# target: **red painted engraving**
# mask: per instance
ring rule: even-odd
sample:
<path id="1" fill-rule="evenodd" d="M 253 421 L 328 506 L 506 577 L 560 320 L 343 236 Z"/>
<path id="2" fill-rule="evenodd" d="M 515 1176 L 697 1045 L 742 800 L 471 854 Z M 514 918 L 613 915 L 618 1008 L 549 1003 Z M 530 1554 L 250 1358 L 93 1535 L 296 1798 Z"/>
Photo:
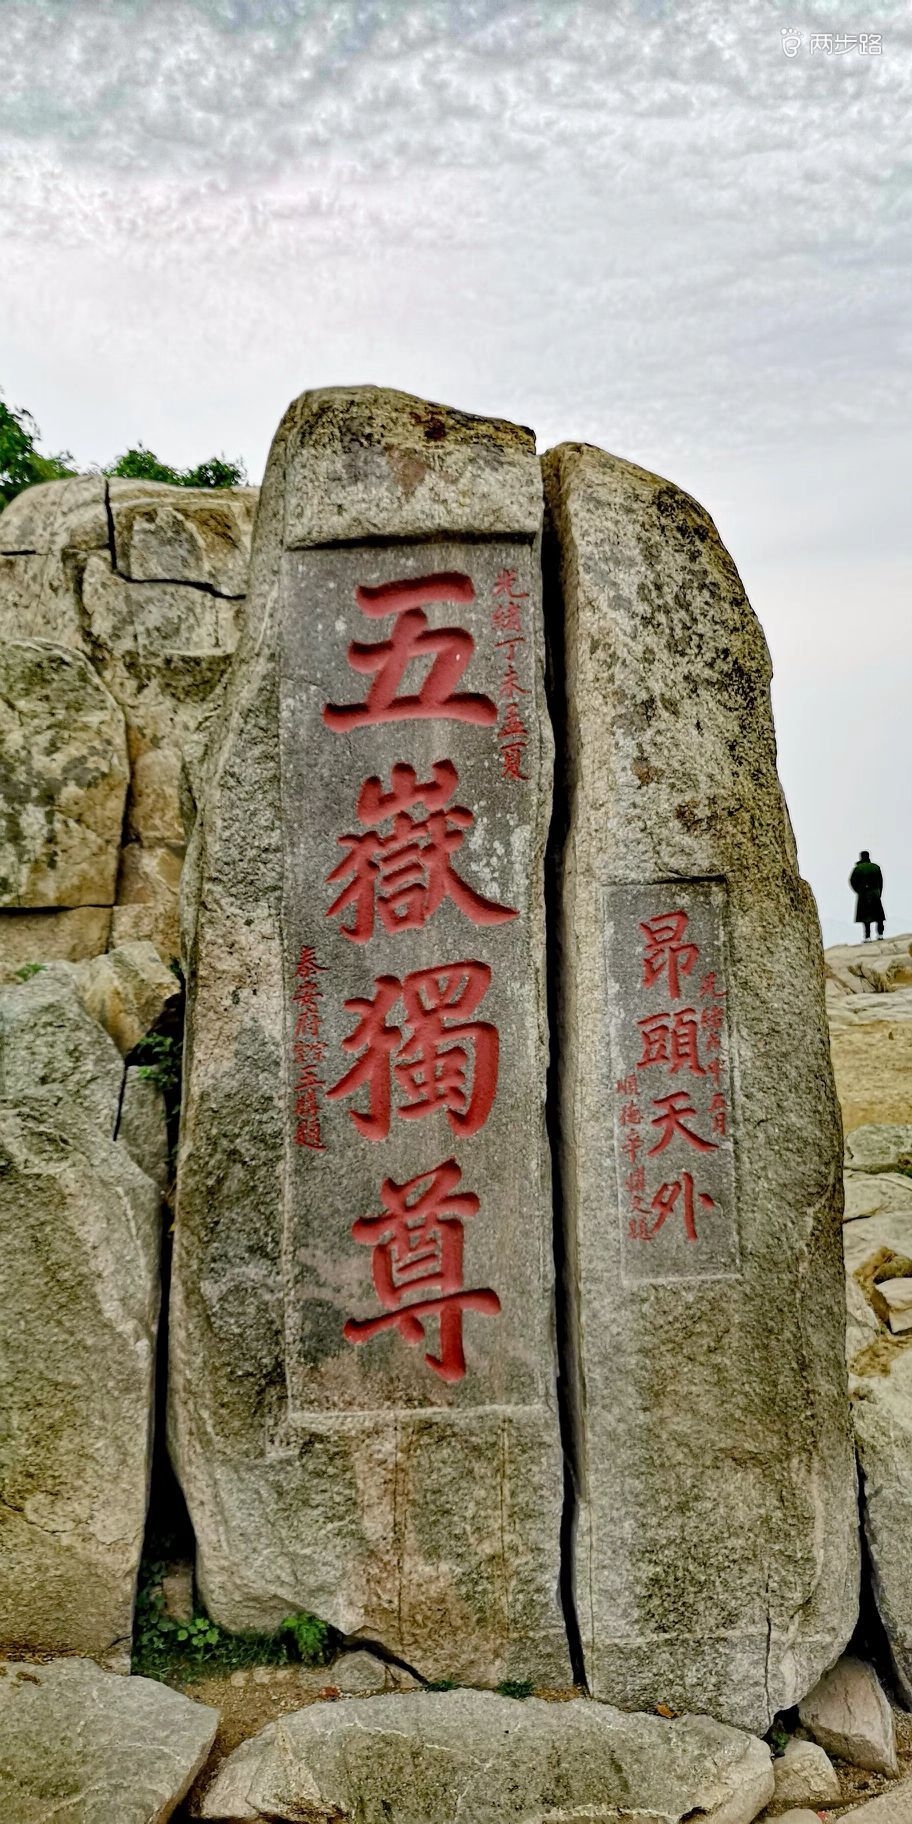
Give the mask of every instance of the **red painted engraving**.
<path id="1" fill-rule="evenodd" d="M 504 653 L 502 677 L 498 695 L 502 708 L 498 736 L 501 752 L 502 776 L 523 780 L 528 776 L 522 771 L 522 763 L 529 736 L 520 711 L 519 698 L 529 692 L 520 684 L 516 661 L 516 647 L 526 642 L 522 629 L 522 603 L 528 600 L 528 593 L 517 589 L 517 571 L 506 569 L 499 573 L 493 589 L 496 604 L 492 612 L 492 626 L 503 636 L 496 641 L 497 649 Z"/>
<path id="2" fill-rule="evenodd" d="M 359 606 L 369 617 L 397 616 L 389 638 L 373 643 L 351 642 L 348 652 L 349 663 L 356 672 L 375 675 L 362 704 L 325 705 L 322 718 L 334 732 L 345 732 L 361 726 L 410 719 L 447 718 L 487 726 L 497 721 L 497 708 L 491 699 L 478 693 L 455 692 L 474 650 L 474 640 L 467 630 L 456 627 L 431 628 L 423 606 L 438 601 L 471 602 L 476 594 L 470 578 L 458 573 L 444 573 L 391 583 L 375 588 L 358 587 L 355 594 Z M 396 695 L 411 661 L 432 661 L 417 691 Z"/>
<path id="3" fill-rule="evenodd" d="M 655 1065 L 665 1066 L 671 1076 L 686 1067 L 693 1075 L 702 1076 L 707 1074 L 699 1060 L 698 1043 L 700 1028 L 693 1007 L 679 1010 L 658 1012 L 638 1021 L 643 1045 L 643 1054 L 637 1064 L 640 1069 Z"/>
<path id="4" fill-rule="evenodd" d="M 326 878 L 330 884 L 343 883 L 326 916 L 338 917 L 351 908 L 354 921 L 341 927 L 342 934 L 353 942 L 366 943 L 373 934 L 376 916 L 387 931 L 422 928 L 448 897 L 475 926 L 496 925 L 516 917 L 516 911 L 481 896 L 457 874 L 449 859 L 475 821 L 469 809 L 448 803 L 459 784 L 457 769 L 450 760 L 435 762 L 432 780 L 419 784 L 414 767 L 399 762 L 392 767 L 390 791 L 384 793 L 379 777 L 371 776 L 361 788 L 356 807 L 357 817 L 371 834 L 348 833 L 337 840 L 349 851 Z M 426 816 L 413 817 L 410 813 L 421 802 Z M 381 835 L 379 826 L 391 820 L 391 832 Z"/>
<path id="5" fill-rule="evenodd" d="M 379 1140 L 389 1136 L 392 1078 L 404 1098 L 397 1111 L 401 1118 L 416 1118 L 443 1108 L 453 1130 L 468 1136 L 478 1131 L 488 1118 L 496 1090 L 500 1038 L 493 1023 L 466 1018 L 476 1010 L 491 981 L 491 967 L 479 961 L 464 961 L 415 972 L 402 979 L 384 975 L 376 978 L 374 1000 L 356 998 L 344 1002 L 347 1010 L 360 1016 L 354 1030 L 342 1042 L 345 1049 L 359 1054 L 352 1068 L 326 1093 L 330 1099 L 346 1097 L 366 1086 L 368 1110 L 350 1110 L 351 1120 L 366 1139 Z M 401 995 L 405 1010 L 405 1029 L 387 1025 L 385 1018 Z"/>
<path id="6" fill-rule="evenodd" d="M 394 1327 L 411 1347 L 426 1343 L 426 1321 L 436 1317 L 439 1325 L 439 1352 L 425 1351 L 425 1363 L 446 1382 L 457 1382 L 466 1372 L 462 1328 L 463 1312 L 468 1309 L 495 1316 L 502 1310 L 498 1295 L 491 1289 L 465 1290 L 463 1283 L 464 1221 L 477 1213 L 480 1201 L 474 1194 L 456 1191 L 462 1172 L 453 1158 L 401 1184 L 387 1177 L 381 1186 L 382 1213 L 357 1219 L 352 1226 L 353 1239 L 372 1248 L 372 1278 L 384 1315 L 368 1320 L 346 1320 L 343 1333 L 348 1342 L 359 1345 Z"/>
<path id="7" fill-rule="evenodd" d="M 680 1200 L 685 1239 L 695 1243 L 698 1239 L 695 1217 L 695 1201 L 704 1209 L 714 1208 L 714 1199 L 701 1191 L 695 1195 L 693 1175 L 685 1170 L 679 1179 L 662 1185 L 651 1199 L 651 1208 L 655 1219 L 651 1221 L 642 1214 L 630 1221 L 629 1230 L 632 1239 L 651 1241 L 661 1229 L 666 1220 L 674 1213 Z"/>
<path id="8" fill-rule="evenodd" d="M 685 1118 L 697 1117 L 697 1113 L 686 1091 L 680 1090 L 654 1099 L 652 1105 L 657 1112 L 650 1125 L 661 1130 L 659 1138 L 655 1145 L 648 1149 L 649 1157 L 661 1151 L 676 1137 L 684 1139 L 696 1150 L 703 1152 L 715 1150 L 717 1143 L 706 1139 L 685 1124 Z"/>
<path id="9" fill-rule="evenodd" d="M 318 985 L 318 973 L 322 972 L 313 946 L 303 946 L 296 969 L 296 985 L 291 998 L 296 1009 L 293 1046 L 293 1058 L 297 1073 L 294 1087 L 295 1143 L 316 1151 L 325 1150 L 321 1135 L 320 1114 L 320 1094 L 324 1087 L 321 1069 L 325 1053 L 325 1045 L 321 1040 L 319 1002 L 323 995 Z"/>
<path id="10" fill-rule="evenodd" d="M 667 974 L 668 989 L 673 1000 L 681 999 L 680 976 L 690 974 L 699 955 L 697 946 L 683 939 L 688 923 L 688 915 L 682 911 L 673 911 L 642 922 L 640 928 L 647 940 L 644 948 L 642 984 L 645 989 L 653 986 L 663 973 Z"/>

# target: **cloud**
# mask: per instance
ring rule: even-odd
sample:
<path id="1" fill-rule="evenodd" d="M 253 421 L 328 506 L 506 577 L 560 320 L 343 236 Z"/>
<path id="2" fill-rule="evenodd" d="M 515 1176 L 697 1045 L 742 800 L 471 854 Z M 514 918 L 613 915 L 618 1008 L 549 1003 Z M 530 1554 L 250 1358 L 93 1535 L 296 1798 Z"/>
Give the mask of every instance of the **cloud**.
<path id="1" fill-rule="evenodd" d="M 98 461 L 140 437 L 182 463 L 218 449 L 243 454 L 256 475 L 282 408 L 302 386 L 368 378 L 534 424 L 543 444 L 566 436 L 593 440 L 673 477 L 705 499 L 734 545 L 778 655 L 798 666 L 793 624 L 809 612 L 802 578 L 823 561 L 843 592 L 837 644 L 818 649 L 820 666 L 845 674 L 851 604 L 890 581 L 906 501 L 901 439 L 907 433 L 912 242 L 906 145 L 912 100 L 912 19 L 903 0 L 804 0 L 795 11 L 770 0 L 321 0 L 0 0 L 0 215 L 5 243 L 0 293 L 4 391 L 34 411 L 49 443 Z M 810 53 L 810 32 L 871 30 L 875 13 L 883 55 Z M 785 746 L 797 767 L 806 724 L 796 707 Z M 783 55 L 782 28 L 802 32 L 799 55 Z M 810 625 L 820 642 L 825 592 L 817 590 Z M 845 756 L 839 792 L 858 792 Z M 871 789 L 886 791 L 886 756 Z"/>

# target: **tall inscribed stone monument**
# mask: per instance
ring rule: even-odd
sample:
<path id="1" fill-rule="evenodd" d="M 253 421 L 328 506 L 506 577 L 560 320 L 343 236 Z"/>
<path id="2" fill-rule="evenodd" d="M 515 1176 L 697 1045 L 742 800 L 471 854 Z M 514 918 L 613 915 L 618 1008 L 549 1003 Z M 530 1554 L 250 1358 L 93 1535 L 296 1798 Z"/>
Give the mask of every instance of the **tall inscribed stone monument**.
<path id="1" fill-rule="evenodd" d="M 776 775 L 767 647 L 708 515 L 674 487 L 594 448 L 564 445 L 545 458 L 545 599 L 542 605 L 543 480 L 530 433 L 374 388 L 305 393 L 287 412 L 273 444 L 256 519 L 246 623 L 203 767 L 182 895 L 189 998 L 170 1332 L 170 1441 L 197 1537 L 199 1589 L 214 1619 L 232 1629 L 268 1627 L 303 1609 L 405 1661 L 427 1679 L 562 1686 L 583 1670 L 592 1695 L 630 1709 L 695 1711 L 759 1730 L 805 1694 L 846 1645 L 857 1613 L 857 1528 L 843 1348 L 840 1135 L 826 1035 L 819 932 Z M 545 1128 L 549 987 L 556 1018 L 550 1053 L 556 1197 Z M 554 812 L 543 626 L 559 737 Z M 546 985 L 545 858 L 550 836 L 551 918 Z"/>
<path id="2" fill-rule="evenodd" d="M 563 1477 L 555 1392 L 552 1206 L 544 1121 L 546 1043 L 543 866 L 550 817 L 552 745 L 544 699 L 540 553 L 541 479 L 531 434 L 369 388 L 306 394 L 288 412 L 273 444 L 257 520 L 247 620 L 191 848 L 187 936 L 191 999 L 172 1302 L 171 1440 L 197 1535 L 200 1587 L 212 1615 L 232 1629 L 277 1624 L 291 1609 L 310 1608 L 347 1633 L 375 1640 L 431 1678 L 568 1680 L 568 1651 L 558 1592 Z"/>

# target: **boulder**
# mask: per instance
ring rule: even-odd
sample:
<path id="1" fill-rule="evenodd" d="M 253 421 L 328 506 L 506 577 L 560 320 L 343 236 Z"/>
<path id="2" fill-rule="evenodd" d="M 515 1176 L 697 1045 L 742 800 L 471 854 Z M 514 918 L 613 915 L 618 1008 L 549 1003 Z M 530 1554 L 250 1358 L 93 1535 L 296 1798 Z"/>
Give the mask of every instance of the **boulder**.
<path id="1" fill-rule="evenodd" d="M 908 1824 L 912 1816 L 912 1779 L 904 1779 L 902 1783 L 878 1797 L 850 1812 L 851 1824 Z"/>
<path id="2" fill-rule="evenodd" d="M 43 1651 L 89 1653 L 127 1667 L 136 1576 L 145 1522 L 152 1417 L 154 1349 L 159 1293 L 159 1196 L 155 1188 L 111 1138 L 81 1093 L 76 1101 L 58 1086 L 57 1091 L 0 1102 L 0 1255 L 3 1261 L 4 1319 L 0 1341 L 0 1403 L 5 1417 L 0 1440 L 0 1641 Z"/>
<path id="3" fill-rule="evenodd" d="M 26 908 L 104 906 L 114 901 L 128 772 L 123 713 L 82 655 L 44 640 L 14 640 L 0 647 L 0 905 Z"/>
<path id="4" fill-rule="evenodd" d="M 875 1601 L 889 1644 L 897 1680 L 907 1703 L 912 1704 L 912 1437 L 912 1347 L 899 1341 L 890 1349 L 877 1351 L 877 1371 L 855 1381 L 853 1412 L 863 1483 L 863 1513 Z M 863 1355 L 858 1368 L 866 1364 Z"/>
<path id="5" fill-rule="evenodd" d="M 73 967 L 60 963 L 46 965 L 23 981 L 0 987 L 0 1097 L 10 1105 L 39 1092 L 53 1101 L 77 1103 L 105 1139 L 113 1138 L 122 1088 L 123 1064 L 115 1044 L 94 1017 L 86 1010 L 78 994 Z"/>
<path id="6" fill-rule="evenodd" d="M 145 1074 L 143 1066 L 130 1066 L 124 1073 L 123 1090 L 116 1139 L 145 1174 L 164 1194 L 171 1175 L 166 1109 L 162 1090 L 155 1081 Z"/>
<path id="7" fill-rule="evenodd" d="M 113 1824 L 166 1824 L 208 1757 L 218 1723 L 218 1711 L 189 1700 L 161 1683 L 143 1678 L 118 1678 L 86 1660 L 67 1658 L 39 1664 L 8 1660 L 0 1662 L 0 1813 L 5 1824 Z"/>
<path id="8" fill-rule="evenodd" d="M 844 1656 L 823 1677 L 799 1705 L 800 1722 L 827 1753 L 866 1769 L 892 1777 L 899 1774 L 893 1714 L 873 1667 L 851 1656 Z"/>
<path id="9" fill-rule="evenodd" d="M 560 651 L 566 724 L 557 773 L 566 780 L 569 828 L 557 866 L 561 955 L 557 1033 L 567 1325 L 580 1357 L 569 1384 L 579 1445 L 574 1589 L 588 1683 L 596 1697 L 631 1708 L 699 1709 L 760 1731 L 805 1693 L 851 1638 L 858 1606 L 858 1528 L 844 1352 L 841 1137 L 829 1055 L 819 921 L 798 861 L 776 771 L 768 651 L 733 564 L 706 512 L 672 484 L 590 446 L 563 445 L 544 458 L 553 561 L 564 597 Z"/>
<path id="10" fill-rule="evenodd" d="M 157 1025 L 167 1011 L 175 1008 L 181 994 L 181 985 L 174 971 L 163 963 L 154 945 L 146 940 L 120 943 L 104 955 L 77 965 L 75 972 L 77 991 L 85 1008 L 113 1039 L 122 1055 L 126 1055 Z"/>
<path id="11" fill-rule="evenodd" d="M 845 1135 L 845 1163 L 847 1172 L 870 1174 L 886 1173 L 896 1174 L 898 1167 L 907 1161 L 912 1165 L 912 1124 L 878 1123 L 861 1125 Z"/>
<path id="12" fill-rule="evenodd" d="M 898 1211 L 912 1216 L 912 1177 L 902 1173 L 889 1172 L 869 1174 L 864 1172 L 849 1171 L 844 1174 L 845 1204 L 844 1221 L 848 1222 Z"/>
<path id="13" fill-rule="evenodd" d="M 66 910 L 17 911 L 0 907 L 0 982 L 19 978 L 21 973 L 37 965 L 59 960 L 78 961 L 98 955 L 106 949 L 111 929 L 112 911 L 110 907 L 85 906 Z"/>
<path id="14" fill-rule="evenodd" d="M 839 1778 L 824 1749 L 816 1742 L 791 1738 L 782 1756 L 774 1760 L 773 1769 L 775 1784 L 774 1799 L 777 1804 L 825 1806 L 840 1802 L 841 1790 Z"/>
<path id="15" fill-rule="evenodd" d="M 310 1706 L 271 1724 L 231 1754 L 198 1804 L 199 1818 L 224 1820 L 311 1820 L 313 1824 L 380 1824 L 391 1818 L 403 1824 L 559 1824 L 611 1816 L 630 1824 L 678 1824 L 697 1815 L 707 1824 L 749 1824 L 773 1793 L 773 1776 L 766 1744 L 704 1717 L 661 1718 L 626 1714 L 582 1700 L 560 1704 L 464 1690 L 366 1698 L 356 1704 Z"/>
<path id="16" fill-rule="evenodd" d="M 550 730 L 544 699 L 539 553 L 540 477 L 530 433 L 368 387 L 304 395 L 290 408 L 274 442 L 258 512 L 247 621 L 211 750 L 185 881 L 188 1031 L 172 1281 L 170 1439 L 198 1542 L 197 1580 L 210 1613 L 228 1627 L 276 1626 L 291 1609 L 310 1609 L 348 1634 L 377 1642 L 425 1676 L 494 1685 L 506 1678 L 568 1685 L 571 1675 L 559 1586 L 563 1469 L 556 1397 L 551 1189 L 544 1120 L 546 1045 L 543 866 L 550 805 Z M 357 1031 L 359 1009 L 384 1028 L 379 1050 Z M 385 658 L 392 638 L 406 678 L 398 694 Z"/>
<path id="17" fill-rule="evenodd" d="M 903 1335 L 912 1329 L 912 1277 L 900 1276 L 879 1282 L 876 1288 L 876 1296 L 883 1308 L 875 1307 L 894 1335 Z"/>
<path id="18" fill-rule="evenodd" d="M 108 520 L 106 508 L 106 483 L 102 477 L 91 476 L 40 484 L 17 495 L 0 516 L 0 640 L 47 639 L 84 652 L 90 657 L 81 610 L 81 582 L 90 554 L 108 549 Z"/>

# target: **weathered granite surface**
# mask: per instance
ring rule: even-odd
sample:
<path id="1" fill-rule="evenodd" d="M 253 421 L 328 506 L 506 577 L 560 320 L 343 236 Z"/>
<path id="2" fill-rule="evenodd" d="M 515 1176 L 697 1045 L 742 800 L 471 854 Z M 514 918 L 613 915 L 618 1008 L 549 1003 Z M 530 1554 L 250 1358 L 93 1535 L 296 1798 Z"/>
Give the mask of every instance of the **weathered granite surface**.
<path id="1" fill-rule="evenodd" d="M 707 1824 L 750 1824 L 774 1791 L 769 1751 L 764 1743 L 704 1717 L 686 1716 L 669 1722 L 653 1716 L 631 1715 L 585 1701 L 557 1704 L 534 1699 L 518 1702 L 489 1693 L 457 1691 L 366 1698 L 353 1704 L 313 1706 L 287 1715 L 235 1750 L 200 1801 L 197 1816 L 221 1820 L 312 1820 L 314 1824 L 383 1824 L 393 1817 L 397 1824 L 575 1824 L 575 1820 L 617 1819 L 618 1824 L 677 1824 L 698 1817 Z"/>
<path id="2" fill-rule="evenodd" d="M 571 1338 L 579 1362 L 576 1405 L 581 1500 L 574 1587 L 587 1672 L 595 1696 L 636 1708 L 700 1709 L 760 1730 L 808 1689 L 849 1639 L 857 1612 L 858 1554 L 853 1458 L 843 1362 L 840 1130 L 827 1044 L 819 929 L 811 895 L 798 874 L 794 843 L 776 774 L 767 649 L 734 567 L 707 513 L 671 484 L 589 446 L 564 445 L 545 458 L 546 492 L 564 598 L 564 629 L 555 628 L 555 667 L 565 672 L 568 825 L 561 861 L 561 1171 Z"/>
<path id="3" fill-rule="evenodd" d="M 277 1624 L 291 1608 L 310 1608 L 347 1633 L 376 1638 L 431 1678 L 569 1680 L 567 1644 L 558 1597 L 562 1465 L 555 1402 L 550 1188 L 544 1130 L 545 1042 L 543 865 L 550 796 L 550 735 L 543 693 L 538 557 L 540 482 L 530 434 L 393 394 L 358 389 L 304 395 L 287 413 L 273 445 L 257 518 L 246 629 L 232 672 L 188 860 L 185 940 L 189 1003 L 171 1319 L 170 1439 L 197 1535 L 199 1585 L 213 1616 L 232 1628 Z"/>
<path id="4" fill-rule="evenodd" d="M 208 1756 L 218 1723 L 218 1711 L 188 1700 L 161 1683 L 142 1678 L 116 1677 L 86 1660 L 67 1658 L 39 1664 L 0 1660 L 0 1816 L 9 1824 L 166 1824 Z"/>
<path id="5" fill-rule="evenodd" d="M 154 1350 L 159 1291 L 159 1193 L 91 1113 L 61 1090 L 0 1102 L 0 1249 L 3 1258 L 4 1318 L 0 1340 L 0 1383 L 4 1416 L 0 1452 L 0 1641 L 47 1651 L 89 1653 L 125 1669 L 128 1659 L 136 1575 L 145 1524 L 150 1453 Z"/>
<path id="6" fill-rule="evenodd" d="M 98 906 L 114 902 L 128 772 L 124 716 L 83 655 L 45 640 L 0 641 L 0 907 L 24 908 Z"/>

